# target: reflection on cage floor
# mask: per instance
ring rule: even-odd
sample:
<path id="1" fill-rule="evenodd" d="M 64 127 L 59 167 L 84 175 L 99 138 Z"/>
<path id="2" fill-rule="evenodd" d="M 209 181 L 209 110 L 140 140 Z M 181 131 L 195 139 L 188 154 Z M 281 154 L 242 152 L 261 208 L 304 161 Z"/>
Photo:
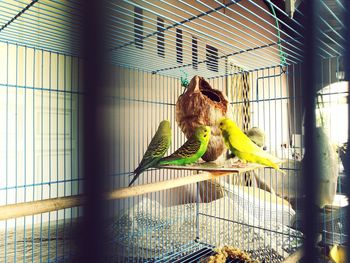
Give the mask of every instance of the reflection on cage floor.
<path id="1" fill-rule="evenodd" d="M 14 262 L 47 262 L 54 263 L 70 261 L 76 249 L 75 242 L 74 231 L 77 224 L 77 220 L 71 219 L 61 220 L 56 222 L 37 224 L 32 227 L 28 226 L 24 229 L 16 228 L 18 229 L 9 229 L 6 231 L 0 232 L 0 239 L 7 242 L 0 242 L 0 258 L 9 263 Z"/>

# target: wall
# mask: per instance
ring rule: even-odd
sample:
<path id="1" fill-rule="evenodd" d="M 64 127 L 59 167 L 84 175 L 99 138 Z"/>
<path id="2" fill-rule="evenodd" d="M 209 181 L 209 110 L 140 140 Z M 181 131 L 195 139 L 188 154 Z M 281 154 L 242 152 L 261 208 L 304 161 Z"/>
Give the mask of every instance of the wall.
<path id="1" fill-rule="evenodd" d="M 10 44 L 0 43 L 0 121 L 3 127 L 0 131 L 0 205 L 31 201 L 77 194 L 81 192 L 81 156 L 79 146 L 81 121 L 81 108 L 79 69 L 79 59 L 41 50 Z M 51 220 L 66 218 L 77 215 L 79 211 L 75 208 L 50 213 Z M 41 215 L 27 217 L 26 224 L 48 221 L 49 217 L 49 212 Z M 0 223 L 1 228 L 5 223 L 9 227 L 16 222 L 20 224 L 25 218 Z"/>

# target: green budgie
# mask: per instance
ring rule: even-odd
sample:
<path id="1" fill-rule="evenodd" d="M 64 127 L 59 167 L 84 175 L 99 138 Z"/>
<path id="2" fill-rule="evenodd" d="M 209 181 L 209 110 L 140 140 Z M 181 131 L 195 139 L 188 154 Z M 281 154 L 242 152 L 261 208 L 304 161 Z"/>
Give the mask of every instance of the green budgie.
<path id="1" fill-rule="evenodd" d="M 207 149 L 208 144 L 210 137 L 211 132 L 210 127 L 206 126 L 200 126 L 196 128 L 196 129 L 194 134 L 177 150 L 169 156 L 163 158 L 159 161 L 159 165 L 181 165 L 190 164 L 195 162 L 204 155 Z"/>
<path id="2" fill-rule="evenodd" d="M 130 187 L 143 171 L 144 172 L 147 168 L 155 167 L 160 159 L 164 156 L 166 152 L 169 148 L 171 143 L 171 129 L 169 120 L 163 120 L 159 125 L 158 129 L 156 133 L 153 137 L 140 163 L 134 172 L 134 176 L 129 185 Z"/>

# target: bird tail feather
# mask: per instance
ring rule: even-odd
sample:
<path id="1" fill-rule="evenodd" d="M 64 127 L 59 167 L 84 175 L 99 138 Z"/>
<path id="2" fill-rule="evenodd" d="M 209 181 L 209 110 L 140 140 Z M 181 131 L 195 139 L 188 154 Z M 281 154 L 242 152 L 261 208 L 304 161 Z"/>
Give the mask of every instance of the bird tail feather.
<path id="1" fill-rule="evenodd" d="M 129 184 L 128 187 L 130 187 L 135 181 L 138 177 L 139 177 L 140 173 L 136 172 L 133 173 L 135 174 L 133 178 Z"/>
<path id="2" fill-rule="evenodd" d="M 264 158 L 264 164 L 271 167 L 280 172 L 284 175 L 286 175 L 286 172 L 280 169 L 278 165 L 267 158 Z"/>
<path id="3" fill-rule="evenodd" d="M 284 175 L 287 175 L 285 174 L 287 173 L 279 168 L 275 169 L 280 172 Z"/>

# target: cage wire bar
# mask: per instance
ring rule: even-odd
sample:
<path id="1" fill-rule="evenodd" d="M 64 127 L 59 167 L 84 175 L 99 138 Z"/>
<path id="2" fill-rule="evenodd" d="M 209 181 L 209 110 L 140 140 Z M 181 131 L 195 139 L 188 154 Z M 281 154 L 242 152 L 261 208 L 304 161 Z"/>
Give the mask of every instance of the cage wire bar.
<path id="1" fill-rule="evenodd" d="M 308 15 L 301 9 L 296 11 L 294 20 L 274 1 L 240 0 L 224 2 L 218 0 L 208 1 L 166 1 L 105 1 L 107 42 L 104 51 L 110 61 L 109 84 L 103 94 L 104 118 L 108 124 L 105 130 L 107 163 L 108 190 L 121 189 L 129 184 L 129 175 L 138 164 L 161 120 L 169 119 L 174 133 L 169 153 L 173 152 L 187 140 L 175 122 L 175 107 L 177 99 L 185 90 L 181 85 L 180 75 L 191 79 L 195 74 L 205 77 L 212 87 L 220 90 L 227 95 L 237 123 L 244 125 L 243 113 L 247 106 L 250 120 L 247 126 L 261 128 L 266 133 L 266 150 L 287 161 L 281 167 L 288 174 L 284 176 L 266 167 L 243 174 L 235 174 L 109 202 L 109 218 L 103 226 L 110 235 L 105 239 L 106 253 L 110 262 L 197 262 L 213 255 L 213 248 L 225 245 L 231 245 L 251 253 L 253 258 L 279 263 L 300 249 L 305 239 L 301 218 L 304 213 L 301 185 L 302 179 L 308 177 L 301 174 L 302 163 L 298 156 L 304 157 L 304 131 L 302 94 L 305 83 L 301 80 L 309 73 L 300 67 L 304 59 Z M 93 73 L 83 76 L 84 59 L 80 39 L 86 25 L 80 1 L 21 1 L 8 0 L 0 2 L 0 58 L 0 100 L 0 116 L 6 128 L 1 131 L 0 197 L 1 205 L 6 205 L 87 193 L 83 181 L 94 178 L 83 173 L 83 153 L 88 145 L 83 143 L 85 128 L 83 119 L 86 77 L 93 77 Z M 62 262 L 72 260 L 78 251 L 76 247 L 78 238 L 73 230 L 83 215 L 80 206 L 36 215 L 0 221 L 0 262 Z M 344 71 L 344 52 L 350 50 L 344 43 L 348 35 L 343 33 L 347 26 L 341 14 L 348 10 L 346 1 L 319 0 L 317 47 L 313 52 L 322 59 L 317 75 L 320 79 L 318 97 L 323 97 L 323 105 L 308 112 L 314 114 L 350 104 L 343 99 L 349 95 L 349 88 L 344 83 L 340 73 Z M 348 221 L 342 206 L 340 210 L 323 208 L 317 231 L 325 245 L 343 244 L 347 238 L 347 229 L 343 227 Z M 150 169 L 139 177 L 135 185 L 141 185 L 190 176 L 194 171 L 165 169 Z M 344 136 L 334 132 L 336 117 L 327 115 L 324 120 L 327 136 L 340 143 Z M 337 180 L 337 194 L 346 194 L 344 170 L 340 170 Z M 245 77 L 249 84 L 248 97 L 243 97 L 239 84 Z M 90 241 L 86 231 L 85 246 Z M 350 126 L 344 120 L 342 128 Z"/>
<path id="2" fill-rule="evenodd" d="M 5 205 L 57 197 L 81 194 L 82 175 L 79 171 L 81 163 L 79 149 L 80 102 L 81 92 L 79 88 L 79 59 L 61 54 L 9 43 L 1 43 L 1 57 L 6 59 L 1 60 L 1 118 L 6 126 L 1 133 L 1 144 L 2 148 L 1 169 L 2 178 L 0 187 L 1 205 Z M 78 207 L 53 212 L 13 219 L 1 222 L 1 261 L 5 262 L 30 260 L 34 262 L 38 260 L 50 260 L 68 258 L 72 250 L 71 245 L 71 230 L 74 222 L 81 212 Z M 31 253 L 25 252 L 31 247 Z"/>
<path id="3" fill-rule="evenodd" d="M 123 44 L 113 48 L 113 50 L 122 50 L 119 52 L 122 65 L 126 63 L 132 63 L 134 57 L 139 63 L 143 61 L 138 57 L 145 55 L 149 58 L 156 56 L 151 38 L 157 36 L 157 29 L 154 22 L 158 16 L 175 23 L 164 27 L 165 38 L 175 39 L 175 34 L 168 36 L 170 32 L 175 26 L 182 27 L 184 40 L 184 45 L 189 47 L 188 54 L 184 53 L 185 61 L 187 56 L 191 57 L 191 35 L 198 35 L 199 39 L 204 38 L 206 43 L 209 43 L 220 48 L 224 54 L 217 57 L 224 58 L 235 55 L 239 61 L 239 56 L 243 56 L 247 69 L 254 69 L 259 68 L 258 60 L 265 64 L 267 59 L 274 65 L 279 64 L 278 59 L 271 57 L 272 50 L 277 50 L 277 41 L 272 39 L 277 35 L 274 30 L 278 29 L 273 22 L 259 16 L 238 2 L 233 2 L 235 6 L 239 6 L 240 10 L 253 16 L 250 18 L 244 16 L 232 8 L 232 3 L 224 9 L 231 12 L 235 15 L 240 16 L 248 23 L 244 24 L 237 19 L 229 19 L 229 23 L 222 19 L 229 17 L 226 14 L 219 11 L 203 16 L 204 12 L 194 15 L 202 9 L 184 4 L 184 8 L 180 8 L 181 15 L 176 13 L 176 18 L 183 19 L 179 23 L 173 18 L 174 14 L 169 12 L 174 5 L 170 3 L 164 3 L 164 7 L 155 7 L 154 4 L 143 1 L 144 4 L 142 17 L 144 22 L 143 29 L 143 33 L 138 38 L 143 41 L 145 41 L 143 49 L 134 49 L 133 52 L 127 52 L 128 47 L 135 41 L 130 33 L 133 29 L 133 24 L 128 17 L 133 16 L 133 12 L 132 7 L 140 8 L 140 4 L 133 2 L 126 2 L 131 5 L 128 7 L 123 3 L 114 6 L 113 12 L 120 13 L 120 18 L 115 20 L 121 28 L 121 33 L 112 37 L 116 41 L 121 41 Z M 303 36 L 293 28 L 288 28 L 298 33 L 297 38 L 291 36 L 280 29 L 281 35 L 287 37 L 287 40 L 282 38 L 278 41 L 281 41 L 282 49 L 286 54 L 287 64 L 300 62 L 302 58 L 302 47 L 296 46 L 303 44 L 297 39 Z M 338 44 L 336 48 L 325 42 L 324 38 L 320 40 L 322 44 L 321 51 L 321 56 L 326 57 L 339 56 L 342 47 Z M 226 26 L 233 30 L 218 34 L 213 36 L 205 31 L 210 27 L 219 27 L 219 25 Z M 204 18 L 206 23 L 203 27 L 202 31 L 195 28 Z M 183 65 L 172 67 L 165 67 L 160 71 L 176 69 L 183 66 Z M 202 8 L 206 8 L 211 7 L 210 12 L 215 9 L 207 4 L 200 2 Z M 301 31 L 303 27 L 300 23 L 296 22 L 292 24 Z M 248 36 L 249 41 L 247 44 L 241 43 L 243 38 L 247 39 Z M 253 26 L 259 26 L 263 33 L 258 32 Z M 188 67 L 193 66 L 189 58 L 189 63 L 184 66 Z M 208 17 L 213 18 L 216 23 L 207 20 Z M 232 42 L 243 44 L 240 46 L 234 46 Z M 157 58 L 158 63 L 167 59 Z M 331 37 L 325 33 L 322 35 L 328 39 Z M 249 1 L 253 7 L 257 6 L 254 2 Z M 240 30 L 238 26 L 244 26 L 244 31 Z M 249 66 L 249 61 L 253 61 L 253 67 Z M 285 23 L 276 17 L 276 20 L 280 23 Z M 144 68 L 149 69 L 150 65 L 145 65 Z M 230 47 L 231 51 L 224 51 Z M 188 13 L 188 18 L 183 15 Z M 232 48 L 237 51 L 232 53 Z M 286 16 L 286 12 L 280 12 Z M 256 23 L 261 21 L 262 25 Z M 169 46 L 170 51 L 174 50 Z M 250 52 L 251 56 L 246 56 Z M 268 66 L 263 63 L 263 67 Z"/>
<path id="4" fill-rule="evenodd" d="M 101 262 L 105 261 L 105 241 L 109 236 L 104 226 L 106 211 L 106 201 L 104 197 L 104 192 L 106 183 L 107 169 L 106 162 L 108 141 L 104 137 L 106 128 L 106 121 L 104 118 L 104 107 L 108 106 L 105 97 L 106 81 L 105 72 L 109 70 L 105 63 L 104 41 L 105 37 L 105 20 L 104 5 L 95 0 L 89 2 L 81 3 L 83 15 L 83 30 L 81 39 L 83 63 L 84 102 L 83 109 L 83 127 L 84 133 L 82 142 L 84 146 L 83 158 L 84 180 L 84 194 L 86 200 L 83 206 L 84 215 L 81 221 L 81 227 L 77 242 L 79 246 L 77 256 L 71 261 L 84 262 Z"/>
<path id="5" fill-rule="evenodd" d="M 79 55 L 80 33 L 82 27 L 81 16 L 81 12 L 79 8 L 79 1 L 19 1 L 9 0 L 7 1 L 2 1 L 0 10 L 1 34 L 0 38 L 4 42 L 8 42 L 13 44 L 20 43 L 29 46 L 39 48 L 46 50 L 75 56 Z"/>
<path id="6" fill-rule="evenodd" d="M 350 66 L 349 62 L 350 56 L 350 38 L 349 34 L 350 32 L 350 27 L 345 27 L 343 33 L 344 31 L 345 45 L 345 66 L 344 64 L 345 78 L 348 82 L 350 78 Z M 344 6 L 344 14 L 345 12 L 344 20 L 347 26 L 350 21 L 350 16 L 349 12 L 350 8 L 350 3 L 345 1 Z M 345 186 L 344 190 L 349 197 L 350 193 L 350 172 L 348 168 L 346 172 L 346 177 L 344 185 Z M 348 131 L 347 130 L 348 134 L 347 146 L 348 145 L 350 144 L 350 114 L 348 116 L 348 124 L 349 122 Z M 347 151 L 346 156 L 347 164 L 349 164 L 350 156 L 350 151 Z M 350 113 L 350 96 L 348 93 L 348 112 Z M 349 205 L 345 211 L 347 215 L 350 215 L 350 207 Z M 348 220 L 347 219 L 346 224 L 347 229 L 350 229 L 350 221 Z M 346 251 L 347 255 L 350 255 L 350 248 L 348 247 L 347 246 Z"/>
<path id="7" fill-rule="evenodd" d="M 35 1 L 3 1 L 0 5 L 1 71 L 0 75 L 1 99 L 1 120 L 5 127 L 1 133 L 1 173 L 0 202 L 2 206 L 13 204 L 73 195 L 82 194 L 82 182 L 80 145 L 81 109 L 80 68 L 81 60 L 72 54 L 72 50 L 78 48 L 71 45 L 71 33 L 63 31 L 72 27 L 62 6 L 49 1 L 40 4 Z M 72 207 L 42 214 L 1 221 L 0 262 L 61 262 L 69 260 L 75 252 L 73 240 L 73 231 L 76 220 L 82 213 L 80 208 Z"/>
<path id="8" fill-rule="evenodd" d="M 303 185 L 310 185 L 309 189 L 305 193 L 306 199 L 304 203 L 304 226 L 306 238 L 304 244 L 304 248 L 307 252 L 304 259 L 308 262 L 315 262 L 317 259 L 317 253 L 315 245 L 317 241 L 317 226 L 319 223 L 317 216 L 317 209 L 315 205 L 317 197 L 317 194 L 321 189 L 318 184 L 312 183 L 321 180 L 319 164 L 321 161 L 316 154 L 311 154 L 320 151 L 318 145 L 319 141 L 316 136 L 316 118 L 315 114 L 316 106 L 317 75 L 319 63 L 319 59 L 316 55 L 314 50 L 318 45 L 317 40 L 318 32 L 314 29 L 318 27 L 318 18 L 317 13 L 319 12 L 318 1 L 308 1 L 305 12 L 305 18 L 306 24 L 305 33 L 305 60 L 303 64 L 303 70 L 309 70 L 309 74 L 304 74 L 303 81 L 306 88 L 303 88 L 303 104 L 305 111 L 305 150 L 306 154 L 305 161 L 305 167 L 303 171 Z"/>
<path id="9" fill-rule="evenodd" d="M 192 220 L 192 230 L 187 232 L 196 233 L 197 242 L 207 247 L 193 246 L 192 241 L 183 248 L 179 245 L 180 252 L 172 254 L 171 260 L 167 257 L 164 260 L 174 261 L 174 257 L 178 257 L 180 253 L 185 253 L 189 247 L 192 249 L 197 249 L 198 256 L 210 252 L 209 248 L 215 244 L 220 245 L 218 237 L 223 237 L 225 233 L 233 238 L 232 242 L 240 247 L 243 245 L 238 242 L 248 242 L 247 239 L 251 236 L 262 234 L 265 240 L 273 233 L 277 236 L 276 240 L 267 242 L 269 246 L 274 245 L 276 250 L 278 250 L 277 244 L 282 246 L 286 251 L 279 252 L 286 257 L 291 251 L 295 251 L 296 247 L 301 245 L 303 240 L 301 233 L 289 228 L 285 229 L 271 229 L 274 225 L 278 225 L 278 218 L 274 218 L 268 223 L 266 216 L 272 217 L 273 211 L 256 211 L 249 206 L 249 201 L 253 204 L 261 206 L 267 209 L 261 200 L 255 203 L 253 197 L 248 195 L 248 202 L 242 204 L 244 210 L 250 210 L 253 215 L 253 220 L 249 215 L 231 211 L 232 207 L 240 207 L 236 203 L 229 205 L 227 199 L 221 204 L 216 203 L 204 206 L 201 202 L 190 208 L 193 210 L 199 211 L 188 218 Z M 298 102 L 300 105 L 300 84 L 299 86 L 301 71 L 300 67 L 292 66 L 285 72 L 278 67 L 264 71 L 260 70 L 252 73 L 251 78 L 251 83 L 256 83 L 252 88 L 252 96 L 249 100 L 252 104 L 252 126 L 257 126 L 262 128 L 270 135 L 268 139 L 269 142 L 268 149 L 274 152 L 279 152 L 279 156 L 288 157 L 288 153 L 292 156 L 293 152 L 287 152 L 280 148 L 279 142 L 289 134 L 293 135 L 293 142 L 298 134 L 296 126 L 296 120 L 302 118 L 302 114 L 296 110 Z M 117 242 L 119 247 L 122 244 L 129 248 L 132 247 L 132 254 L 141 253 L 139 246 L 146 250 L 156 246 L 170 235 L 175 241 L 175 233 L 149 225 L 149 224 L 163 220 L 171 222 L 164 223 L 158 223 L 157 225 L 165 225 L 170 229 L 172 224 L 179 224 L 178 220 L 172 223 L 171 208 L 159 205 L 168 202 L 167 198 L 158 198 L 156 193 L 154 198 L 151 196 L 146 199 L 136 199 L 126 200 L 117 207 L 120 211 L 127 211 L 122 213 L 121 219 L 117 220 L 117 226 L 118 232 L 122 233 L 120 238 Z M 173 116 L 167 119 L 172 119 L 172 125 L 176 125 L 173 118 L 175 102 L 171 103 L 164 99 L 150 100 L 146 99 L 142 96 L 149 96 L 155 99 L 157 91 L 167 93 L 165 86 L 172 90 L 177 90 L 178 94 L 171 99 L 175 100 L 182 91 L 178 82 L 179 80 L 174 79 L 177 87 L 170 84 L 164 86 L 164 81 L 158 78 L 168 78 L 157 76 L 153 77 L 148 72 L 140 71 L 128 73 L 128 69 L 124 69 L 124 73 L 120 72 L 121 79 L 118 87 L 125 87 L 121 90 L 122 94 L 117 97 L 124 102 L 119 105 L 122 109 L 130 107 L 134 104 L 138 104 L 142 108 L 135 111 L 124 111 L 120 119 L 122 121 L 137 118 L 147 123 L 148 129 L 150 128 L 147 120 L 156 118 L 156 123 L 165 118 L 160 118 L 158 112 L 170 112 Z M 284 169 L 288 172 L 288 178 L 278 178 L 276 174 L 268 171 L 260 172 L 264 182 L 268 182 L 270 186 L 274 188 L 279 195 L 286 197 L 291 203 L 294 196 L 289 195 L 291 191 L 295 191 L 295 195 L 301 194 L 301 190 L 299 186 L 300 178 L 300 162 L 290 160 Z M 128 131 L 133 129 L 134 124 L 129 123 L 130 127 L 124 127 L 125 131 L 120 136 L 120 140 L 116 144 L 121 154 L 125 154 L 125 149 L 130 145 L 143 145 L 143 149 L 137 152 L 139 153 L 144 152 L 147 146 L 147 142 L 140 136 L 130 134 Z M 286 216 L 281 219 L 283 223 L 291 222 L 294 215 L 302 210 L 302 206 L 296 198 L 293 209 L 284 203 L 281 207 L 276 202 L 274 205 L 279 213 L 286 212 Z M 125 157 L 124 164 L 130 168 L 123 169 L 124 165 L 118 166 L 122 169 L 119 175 L 123 175 L 123 181 L 118 184 L 127 185 L 129 181 L 127 174 L 129 170 L 136 166 L 138 162 L 131 153 L 132 159 Z M 139 184 L 151 183 L 162 179 L 169 174 L 158 170 L 161 174 L 159 179 L 152 174 L 158 171 L 151 171 L 140 177 Z M 277 128 L 277 123 L 283 123 L 286 118 L 288 107 L 288 103 L 292 109 L 294 125 L 290 124 L 288 120 L 284 126 L 288 127 L 290 125 L 295 126 L 280 130 L 278 133 Z M 224 180 L 218 179 L 221 184 L 225 184 L 225 192 L 234 196 L 238 199 L 240 194 L 244 194 L 244 190 L 235 188 L 231 185 L 226 185 Z M 232 229 L 224 224 L 231 225 L 243 225 L 247 229 L 256 229 L 258 233 L 252 232 L 248 237 L 243 234 L 237 236 L 238 231 L 236 227 Z M 329 59 L 323 62 L 326 72 L 333 70 L 339 67 L 339 59 Z M 209 81 L 215 87 L 225 87 L 226 80 L 223 78 L 216 78 Z M 285 77 L 287 75 L 291 76 L 289 81 L 288 94 L 283 94 L 283 85 L 284 81 L 281 75 Z M 339 95 L 338 91 L 330 91 L 328 88 L 324 95 L 330 103 L 336 103 L 329 98 Z M 141 88 L 143 91 L 147 85 L 151 90 L 137 98 L 128 97 L 138 95 L 136 87 Z M 209 193 L 203 198 L 207 200 L 214 200 L 218 199 L 217 192 Z M 134 245 L 137 240 L 131 240 L 135 234 L 140 239 L 140 235 L 147 240 L 143 243 L 138 242 L 138 245 Z M 165 110 L 147 110 L 143 109 L 152 106 L 161 108 L 166 107 L 171 109 Z M 203 227 L 208 225 L 218 227 L 207 231 L 202 231 Z M 232 101 L 232 105 L 242 105 L 244 101 L 243 100 Z M 263 200 L 271 201 L 272 197 L 265 193 Z M 145 216 L 144 213 L 153 219 L 146 222 L 142 221 Z M 255 248 L 256 243 L 250 243 L 247 247 L 248 250 Z M 321 85 L 327 87 L 330 80 L 326 80 L 322 77 L 324 83 Z M 199 189 L 198 183 L 194 194 L 198 199 Z M 301 144 L 294 149 L 302 154 Z M 129 228 L 122 228 L 126 221 L 130 222 Z M 143 252 L 147 254 L 139 257 L 147 258 L 154 254 Z M 144 114 L 148 114 L 153 112 L 149 119 L 145 120 Z M 164 252 L 155 258 L 162 261 Z M 301 224 L 297 220 L 295 228 L 300 229 Z M 340 229 L 339 235 L 344 235 L 344 230 Z M 253 81 L 260 78 L 265 81 L 261 82 Z M 255 89 L 261 89 L 258 97 Z M 255 217 L 260 217 L 261 221 L 257 223 Z M 155 130 L 146 135 L 150 138 Z M 179 146 L 174 147 L 174 150 L 183 143 L 174 142 Z M 152 237 L 147 237 L 150 231 L 153 233 Z M 192 255 L 194 262 L 197 258 L 196 255 Z M 321 231 L 325 234 L 329 229 L 325 229 Z M 332 237 L 329 237 L 328 242 L 333 242 Z M 267 259 L 274 254 L 266 254 Z M 157 207 L 158 210 L 154 211 L 151 207 Z M 205 185 L 206 189 L 210 183 L 208 181 Z M 348 91 L 343 91 L 342 94 L 348 94 Z M 184 202 L 189 201 L 188 198 L 184 198 Z M 224 214 L 220 218 L 220 212 Z M 126 235 L 125 231 L 131 231 Z M 176 258 L 181 262 L 182 258 Z M 237 218 L 226 218 L 232 216 Z M 153 104 L 148 106 L 143 104 Z M 133 224 L 136 220 L 138 224 Z M 199 231 L 198 225 L 201 226 Z M 133 76 L 137 73 L 137 77 Z M 144 83 L 141 79 L 145 79 Z M 235 121 L 239 122 L 239 118 Z M 152 129 L 156 129 L 155 125 Z M 121 180 L 120 176 L 117 180 Z M 174 196 L 171 200 L 175 200 Z M 177 212 L 181 208 L 177 208 Z M 344 224 L 344 217 L 342 221 Z M 169 252 L 168 247 L 166 251 Z"/>

